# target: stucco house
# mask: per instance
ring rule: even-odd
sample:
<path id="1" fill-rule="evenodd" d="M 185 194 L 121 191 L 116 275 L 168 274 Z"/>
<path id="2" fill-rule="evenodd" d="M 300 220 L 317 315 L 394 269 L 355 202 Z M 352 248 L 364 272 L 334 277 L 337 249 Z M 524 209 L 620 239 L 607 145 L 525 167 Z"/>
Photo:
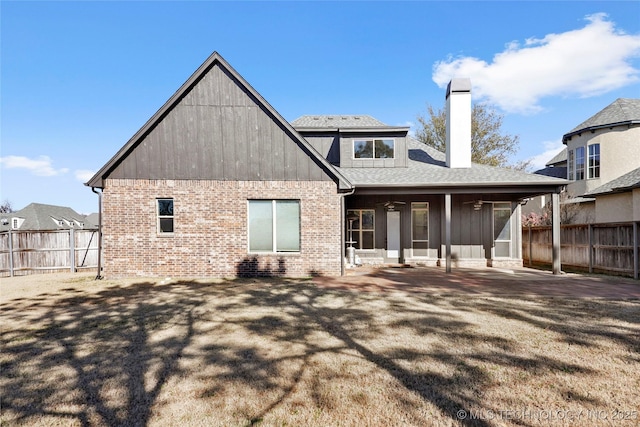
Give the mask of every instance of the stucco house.
<path id="1" fill-rule="evenodd" d="M 630 98 L 619 98 L 565 134 L 562 140 L 567 147 L 546 164 L 546 168 L 535 173 L 550 176 L 565 176 L 570 182 L 565 189 L 570 197 L 565 203 L 575 205 L 575 215 L 571 223 L 602 223 L 639 220 L 633 214 L 633 180 L 640 165 L 640 99 Z"/>
<path id="2" fill-rule="evenodd" d="M 565 180 L 471 163 L 470 140 L 471 85 L 468 79 L 453 79 L 447 91 L 448 153 L 440 153 L 411 138 L 408 127 L 389 126 L 367 115 L 304 116 L 289 123 L 215 51 L 148 121 L 87 183 L 100 196 L 104 276 L 108 277 L 146 275 L 233 277 L 251 275 L 340 275 L 354 259 L 373 264 L 387 263 L 441 265 L 448 269 L 457 265 L 521 265 L 520 202 L 527 198 L 552 192 L 555 206 Z M 559 226 L 554 228 L 554 241 L 559 249 Z M 553 269 L 559 273 L 559 257 Z"/>

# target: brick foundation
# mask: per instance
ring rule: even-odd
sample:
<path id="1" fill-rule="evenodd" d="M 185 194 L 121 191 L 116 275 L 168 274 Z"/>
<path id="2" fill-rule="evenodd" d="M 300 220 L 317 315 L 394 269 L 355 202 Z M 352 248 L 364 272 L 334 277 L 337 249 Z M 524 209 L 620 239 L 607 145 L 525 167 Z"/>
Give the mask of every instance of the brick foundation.
<path id="1" fill-rule="evenodd" d="M 197 277 L 277 276 L 300 277 L 314 275 L 341 275 L 341 235 L 340 196 L 337 192 L 335 183 L 323 181 L 220 181 L 107 179 L 103 193 L 103 271 L 106 278 L 142 276 Z M 300 199 L 301 219 L 301 251 L 294 254 L 251 254 L 248 250 L 247 213 L 249 199 Z M 174 233 L 170 235 L 159 235 L 156 230 L 156 198 L 174 198 Z"/>

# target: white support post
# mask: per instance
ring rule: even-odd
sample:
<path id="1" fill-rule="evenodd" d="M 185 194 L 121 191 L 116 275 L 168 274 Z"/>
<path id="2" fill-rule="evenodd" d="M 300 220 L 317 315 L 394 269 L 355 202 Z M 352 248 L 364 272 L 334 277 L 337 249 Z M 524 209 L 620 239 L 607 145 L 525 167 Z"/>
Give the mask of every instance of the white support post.
<path id="1" fill-rule="evenodd" d="M 446 273 L 450 273 L 451 271 L 452 258 L 451 255 L 451 199 L 451 194 L 445 194 L 445 241 Z"/>

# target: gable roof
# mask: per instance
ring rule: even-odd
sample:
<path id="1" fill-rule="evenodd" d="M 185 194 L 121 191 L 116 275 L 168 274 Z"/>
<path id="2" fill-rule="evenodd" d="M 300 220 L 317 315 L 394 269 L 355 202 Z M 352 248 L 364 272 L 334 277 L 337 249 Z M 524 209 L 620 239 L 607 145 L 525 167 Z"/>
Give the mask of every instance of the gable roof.
<path id="1" fill-rule="evenodd" d="M 567 148 L 565 147 L 549 161 L 546 164 L 546 166 L 554 166 L 558 164 L 567 162 Z"/>
<path id="2" fill-rule="evenodd" d="M 507 186 L 527 187 L 532 186 L 561 186 L 569 183 L 565 180 L 541 175 L 537 175 L 506 168 L 502 168 L 473 163 L 471 168 L 450 168 L 446 166 L 446 158 L 445 154 L 408 136 L 407 141 L 409 156 L 408 167 L 404 168 L 338 168 L 345 177 L 357 187 L 394 187 L 453 188 L 485 188 Z"/>
<path id="3" fill-rule="evenodd" d="M 618 193 L 628 191 L 636 188 L 640 188 L 640 168 L 636 168 L 630 172 L 615 179 L 585 194 L 587 196 L 592 196 L 610 194 Z"/>
<path id="4" fill-rule="evenodd" d="M 73 221 L 80 224 L 84 224 L 82 228 L 92 228 L 97 226 L 84 215 L 79 214 L 73 209 L 68 207 L 44 204 L 36 203 L 32 203 L 22 209 L 16 212 L 1 214 L 2 219 L 6 219 L 19 218 L 25 220 L 19 228 L 22 230 L 59 230 L 70 229 L 69 221 Z M 0 229 L 3 231 L 13 228 L 10 222 L 7 224 L 0 224 Z M 57 221 L 63 221 L 62 226 Z"/>
<path id="5" fill-rule="evenodd" d="M 632 98 L 618 98 L 612 103 L 585 121 L 574 128 L 562 137 L 564 144 L 570 138 L 575 135 L 590 130 L 594 130 L 607 127 L 635 124 L 640 124 L 640 99 Z"/>
<path id="6" fill-rule="evenodd" d="M 312 160 L 337 182 L 339 189 L 351 189 L 351 184 L 298 133 L 261 95 L 215 51 L 209 57 L 142 127 L 85 185 L 92 187 L 103 188 L 105 179 L 134 149 L 174 108 L 205 75 L 213 66 L 217 65 L 230 75 L 242 89 L 247 91 L 268 114 L 289 134 L 291 138 L 309 154 Z"/>

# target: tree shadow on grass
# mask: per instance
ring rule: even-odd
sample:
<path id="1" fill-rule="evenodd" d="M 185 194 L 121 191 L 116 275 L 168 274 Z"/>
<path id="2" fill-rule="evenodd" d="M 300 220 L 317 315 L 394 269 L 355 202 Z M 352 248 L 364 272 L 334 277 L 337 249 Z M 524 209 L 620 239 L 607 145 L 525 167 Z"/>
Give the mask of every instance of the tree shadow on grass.
<path id="1" fill-rule="evenodd" d="M 589 375 L 589 369 L 548 355 L 518 355 L 519 342 L 477 330 L 476 326 L 461 318 L 460 313 L 477 311 L 524 322 L 540 329 L 554 328 L 567 339 L 579 339 L 585 346 L 604 336 L 637 350 L 637 339 L 629 332 L 600 331 L 597 326 L 567 321 L 573 316 L 585 323 L 589 315 L 575 305 L 531 306 L 529 311 L 509 299 L 453 298 L 415 293 L 408 298 L 397 295 L 322 289 L 308 282 L 282 279 L 263 279 L 202 284 L 194 280 L 155 284 L 148 281 L 128 286 L 112 286 L 96 293 L 68 289 L 31 300 L 14 300 L 2 305 L 3 319 L 12 327 L 2 330 L 2 389 L 4 414 L 11 413 L 11 423 L 33 424 L 42 419 L 72 420 L 83 425 L 148 425 L 165 404 L 160 397 L 171 378 L 185 376 L 186 381 L 205 385 L 193 392 L 197 399 L 220 404 L 220 413 L 227 411 L 227 418 L 216 423 L 256 425 L 293 398 L 301 388 L 308 389 L 311 402 L 319 411 L 332 412 L 337 404 L 327 392 L 327 384 L 347 378 L 338 367 L 324 367 L 318 372 L 318 357 L 331 355 L 366 365 L 389 376 L 412 395 L 433 406 L 452 424 L 487 426 L 492 424 L 484 419 L 458 419 L 458 412 L 492 408 L 483 401 L 483 390 L 496 386 L 496 380 L 482 367 L 482 363 L 530 372 L 546 371 Z M 409 423 L 418 425 L 430 422 L 403 395 L 397 394 L 398 405 L 403 406 Z M 408 329 L 414 342 L 391 341 L 393 333 Z M 226 410 L 222 396 L 232 395 L 238 403 L 234 411 Z M 592 404 L 602 402 L 569 390 L 569 397 Z M 362 390 L 348 398 L 367 406 L 367 390 Z M 608 309 L 600 305 L 601 315 L 606 319 Z M 430 369 L 435 363 L 446 369 Z"/>
<path id="2" fill-rule="evenodd" d="M 110 426 L 133 425 L 142 426 L 147 424 L 151 415 L 151 409 L 167 379 L 179 371 L 178 362 L 193 336 L 193 310 L 202 303 L 189 283 L 175 283 L 167 285 L 155 285 L 151 283 L 139 283 L 128 287 L 114 287 L 95 294 L 80 292 L 76 289 L 63 290 L 60 295 L 48 295 L 48 302 L 27 303 L 23 301 L 4 304 L 4 319 L 19 327 L 2 331 L 3 363 L 3 410 L 15 414 L 15 422 L 29 423 L 41 417 L 76 419 L 83 425 L 105 425 Z"/>

